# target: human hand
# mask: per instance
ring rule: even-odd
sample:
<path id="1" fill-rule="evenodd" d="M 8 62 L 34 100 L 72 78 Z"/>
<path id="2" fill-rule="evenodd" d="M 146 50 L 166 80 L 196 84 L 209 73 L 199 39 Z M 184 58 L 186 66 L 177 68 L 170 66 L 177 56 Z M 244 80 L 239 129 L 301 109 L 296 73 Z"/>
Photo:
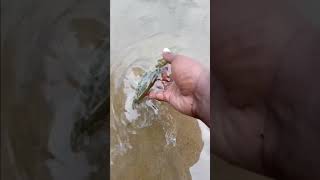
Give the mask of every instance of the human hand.
<path id="1" fill-rule="evenodd" d="M 151 92 L 148 97 L 154 99 L 167 102 L 173 106 L 177 110 L 182 113 L 196 118 L 201 118 L 208 126 L 208 117 L 209 112 L 205 115 L 201 109 L 202 103 L 199 101 L 203 101 L 204 98 L 210 101 L 210 97 L 204 97 L 204 93 L 201 91 L 204 89 L 203 84 L 207 84 L 207 92 L 211 91 L 210 90 L 209 81 L 209 71 L 205 69 L 202 65 L 190 58 L 182 55 L 176 55 L 172 53 L 168 52 L 163 52 L 163 58 L 171 64 L 172 77 L 173 81 L 166 87 L 164 91 L 158 92 Z M 208 83 L 200 83 L 206 81 Z M 208 110 L 211 107 L 207 107 Z M 207 95 L 210 96 L 210 94 Z"/>
<path id="2" fill-rule="evenodd" d="M 216 0 L 213 5 L 212 34 L 211 54 L 214 59 L 211 69 L 213 73 L 211 86 L 213 95 L 212 115 L 211 124 L 212 149 L 215 154 L 232 164 L 278 179 L 320 179 L 320 172 L 317 168 L 320 166 L 319 143 L 310 143 L 310 139 L 320 139 L 319 126 L 315 126 L 319 121 L 319 114 L 320 90 L 320 84 L 316 78 L 320 77 L 319 44 L 319 31 L 314 24 L 312 16 L 306 19 L 305 12 L 296 9 L 304 7 L 310 2 L 301 0 L 295 1 L 295 6 L 287 1 L 263 1 L 245 0 L 241 1 L 231 0 Z"/>

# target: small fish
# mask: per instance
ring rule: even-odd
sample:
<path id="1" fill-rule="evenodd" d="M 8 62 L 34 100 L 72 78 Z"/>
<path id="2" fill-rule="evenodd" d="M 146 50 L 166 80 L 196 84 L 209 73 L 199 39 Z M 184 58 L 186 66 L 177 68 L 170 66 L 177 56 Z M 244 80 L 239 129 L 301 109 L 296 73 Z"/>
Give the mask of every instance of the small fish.
<path id="1" fill-rule="evenodd" d="M 149 93 L 150 89 L 151 89 L 161 73 L 161 68 L 168 64 L 168 62 L 167 61 L 163 59 L 159 59 L 157 64 L 155 65 L 155 69 L 151 71 L 144 73 L 144 74 L 139 82 L 136 90 L 136 94 L 134 100 L 133 99 L 133 104 L 139 104 L 144 97 Z"/>

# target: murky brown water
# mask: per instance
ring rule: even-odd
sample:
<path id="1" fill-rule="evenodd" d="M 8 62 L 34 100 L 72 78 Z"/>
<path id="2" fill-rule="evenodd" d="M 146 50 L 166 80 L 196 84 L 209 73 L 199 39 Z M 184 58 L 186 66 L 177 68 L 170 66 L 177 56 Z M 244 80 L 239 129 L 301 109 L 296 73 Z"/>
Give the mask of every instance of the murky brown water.
<path id="1" fill-rule="evenodd" d="M 104 122 L 109 109 L 106 102 L 108 90 L 106 81 L 109 77 L 107 62 L 109 56 L 107 35 L 109 22 L 107 14 L 109 10 L 107 1 L 61 1 L 36 0 L 30 1 L 2 0 L 1 5 L 1 173 L 1 179 L 45 180 L 96 179 L 106 179 L 106 159 L 107 155 L 105 150 L 108 143 L 105 126 L 100 123 L 100 130 L 92 126 L 96 131 L 84 128 L 89 120 L 93 119 L 97 122 Z"/>
<path id="2" fill-rule="evenodd" d="M 147 100 L 135 109 L 131 105 L 137 83 L 142 73 L 148 70 L 160 57 L 162 49 L 166 47 L 176 52 L 185 54 L 195 58 L 205 65 L 209 65 L 209 0 L 203 0 L 145 1 L 127 0 L 123 1 L 111 0 L 111 108 L 110 112 L 111 120 L 110 124 L 111 132 L 111 176 L 112 180 L 123 179 L 138 180 L 160 179 L 164 180 L 209 179 L 210 175 L 209 168 L 209 132 L 207 128 L 200 129 L 198 121 L 192 118 L 182 115 L 166 104 L 152 100 Z M 204 141 L 202 131 L 207 131 L 206 138 Z"/>
<path id="3" fill-rule="evenodd" d="M 200 129 L 196 120 L 179 113 L 164 103 L 148 100 L 134 109 L 131 108 L 132 96 L 135 90 L 127 83 L 135 82 L 132 76 L 140 74 L 144 70 L 137 65 L 144 62 L 139 60 L 138 62 L 125 70 L 125 76 L 117 76 L 121 71 L 122 65 L 112 66 L 111 81 L 111 162 L 111 179 L 191 179 L 189 168 L 199 160 L 199 156 L 203 146 Z"/>
<path id="4" fill-rule="evenodd" d="M 105 149 L 109 142 L 102 124 L 104 117 L 109 113 L 107 90 L 105 79 L 109 79 L 106 63 L 109 56 L 106 34 L 109 22 L 106 14 L 109 10 L 107 1 L 97 0 L 92 1 L 70 0 L 55 2 L 47 0 L 20 1 L 16 0 L 1 0 L 1 7 L 1 179 L 10 180 L 26 179 L 35 180 L 106 179 L 105 169 L 106 159 Z M 125 114 L 127 98 L 133 91 L 124 77 L 135 78 L 139 73 L 128 74 L 128 73 L 146 70 L 159 56 L 164 46 L 195 58 L 209 66 L 209 0 L 165 0 L 139 1 L 133 0 L 119 1 L 113 0 L 111 16 L 112 33 L 111 56 L 112 71 L 111 92 L 111 156 L 111 174 L 113 179 L 191 179 L 191 174 L 194 179 L 209 179 L 209 157 L 204 150 L 210 139 L 203 139 L 197 121 L 178 113 L 165 104 L 151 101 L 135 112 L 129 109 Z M 215 169 L 216 179 L 232 179 L 240 177 L 244 179 L 257 178 L 255 175 L 233 168 L 217 159 Z M 203 162 L 198 169 L 193 170 L 199 161 Z"/>

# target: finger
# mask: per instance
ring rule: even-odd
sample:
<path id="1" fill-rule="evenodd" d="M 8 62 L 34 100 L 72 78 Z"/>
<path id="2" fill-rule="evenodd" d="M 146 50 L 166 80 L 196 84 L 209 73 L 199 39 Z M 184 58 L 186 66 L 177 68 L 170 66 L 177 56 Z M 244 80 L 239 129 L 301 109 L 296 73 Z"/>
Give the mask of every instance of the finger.
<path id="1" fill-rule="evenodd" d="M 172 63 L 172 62 L 175 58 L 176 55 L 174 53 L 166 51 L 165 50 L 162 54 L 163 58 L 170 63 Z"/>
<path id="2" fill-rule="evenodd" d="M 165 101 L 165 97 L 164 99 L 165 96 L 163 95 L 163 91 L 161 92 L 150 92 L 148 96 L 149 98 L 154 99 L 161 101 Z"/>
<path id="3" fill-rule="evenodd" d="M 156 99 L 156 100 L 168 102 L 169 100 L 169 93 L 166 92 L 168 91 L 163 91 L 159 92 L 150 92 L 149 96 L 148 97 L 152 99 Z"/>
<path id="4" fill-rule="evenodd" d="M 148 98 L 153 99 L 157 99 L 157 93 L 159 92 L 151 92 L 148 94 Z"/>
<path id="5" fill-rule="evenodd" d="M 172 81 L 169 81 L 165 82 L 164 80 L 163 84 L 164 82 L 164 90 L 165 90 L 169 89 L 170 85 L 171 87 Z"/>

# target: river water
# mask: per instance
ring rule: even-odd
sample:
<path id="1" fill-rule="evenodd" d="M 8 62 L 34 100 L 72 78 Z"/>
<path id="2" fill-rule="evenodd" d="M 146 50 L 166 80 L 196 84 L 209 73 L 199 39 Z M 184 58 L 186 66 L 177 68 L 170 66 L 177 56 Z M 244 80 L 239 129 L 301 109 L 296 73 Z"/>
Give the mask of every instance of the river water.
<path id="1" fill-rule="evenodd" d="M 142 74 L 153 66 L 160 57 L 162 50 L 166 47 L 175 52 L 193 57 L 201 63 L 209 68 L 210 63 L 209 44 L 209 20 L 209 0 L 126 0 L 122 1 L 112 0 L 111 5 L 110 19 L 111 79 L 110 127 L 111 131 L 110 157 L 111 161 L 111 179 L 137 179 L 141 180 L 158 179 L 165 180 L 210 179 L 210 136 L 209 129 L 198 120 L 180 114 L 167 104 L 151 100 L 147 100 L 137 107 L 132 109 L 132 101 L 138 81 Z"/>
<path id="2" fill-rule="evenodd" d="M 144 71 L 159 57 L 163 48 L 168 47 L 177 52 L 192 56 L 209 67 L 209 0 L 165 1 L 128 1 L 111 1 L 111 54 L 109 50 L 108 36 L 109 22 L 109 10 L 108 1 L 100 0 L 85 1 L 81 0 L 60 0 L 56 1 L 42 0 L 21 1 L 15 0 L 1 0 L 1 7 L 1 179 L 20 180 L 82 180 L 106 179 L 106 165 L 109 154 L 105 151 L 110 142 L 111 175 L 113 179 L 123 179 L 130 176 L 136 179 L 209 179 L 209 130 L 197 120 L 181 115 L 163 103 L 149 101 L 137 111 L 131 109 L 127 102 L 134 89 L 129 85 Z M 106 135 L 105 124 L 110 111 L 111 143 Z M 111 97 L 107 96 L 109 90 L 107 81 L 111 77 Z M 108 62 L 111 56 L 111 75 L 110 77 Z"/>
<path id="3" fill-rule="evenodd" d="M 130 108 L 130 101 L 139 75 L 148 69 L 160 55 L 163 48 L 167 47 L 172 50 L 192 57 L 209 67 L 209 33 L 210 27 L 209 0 L 111 0 L 111 37 L 110 54 L 107 33 L 109 29 L 109 2 L 104 0 L 93 0 L 89 1 L 79 0 L 31 0 L 27 1 L 11 0 L 1 0 L 1 179 L 9 180 L 95 180 L 106 179 L 106 164 L 110 163 L 112 179 L 209 179 L 209 149 L 209 130 L 199 121 L 182 115 L 163 103 L 148 101 L 136 110 Z M 260 177 L 230 166 L 217 159 L 213 162 L 215 169 L 215 179 L 256 179 Z M 110 111 L 111 143 L 106 135 L 105 119 Z M 107 97 L 109 89 L 106 83 L 111 70 L 111 97 Z M 106 150 L 110 143 L 110 162 L 106 162 L 107 157 Z M 111 56 L 111 68 L 107 64 Z"/>
<path id="4" fill-rule="evenodd" d="M 108 14 L 109 10 L 108 2 L 103 0 L 84 1 L 80 0 L 68 0 L 60 1 L 38 0 L 25 1 L 11 0 L 1 0 L 1 173 L 1 179 L 20 180 L 65 180 L 106 179 L 106 160 L 108 156 L 106 149 L 109 143 L 109 139 L 106 135 L 106 118 L 109 112 L 107 95 L 109 89 L 107 83 L 109 72 L 108 62 L 109 56 L 108 32 L 109 20 Z M 87 122 L 98 122 L 93 124 Z"/>

